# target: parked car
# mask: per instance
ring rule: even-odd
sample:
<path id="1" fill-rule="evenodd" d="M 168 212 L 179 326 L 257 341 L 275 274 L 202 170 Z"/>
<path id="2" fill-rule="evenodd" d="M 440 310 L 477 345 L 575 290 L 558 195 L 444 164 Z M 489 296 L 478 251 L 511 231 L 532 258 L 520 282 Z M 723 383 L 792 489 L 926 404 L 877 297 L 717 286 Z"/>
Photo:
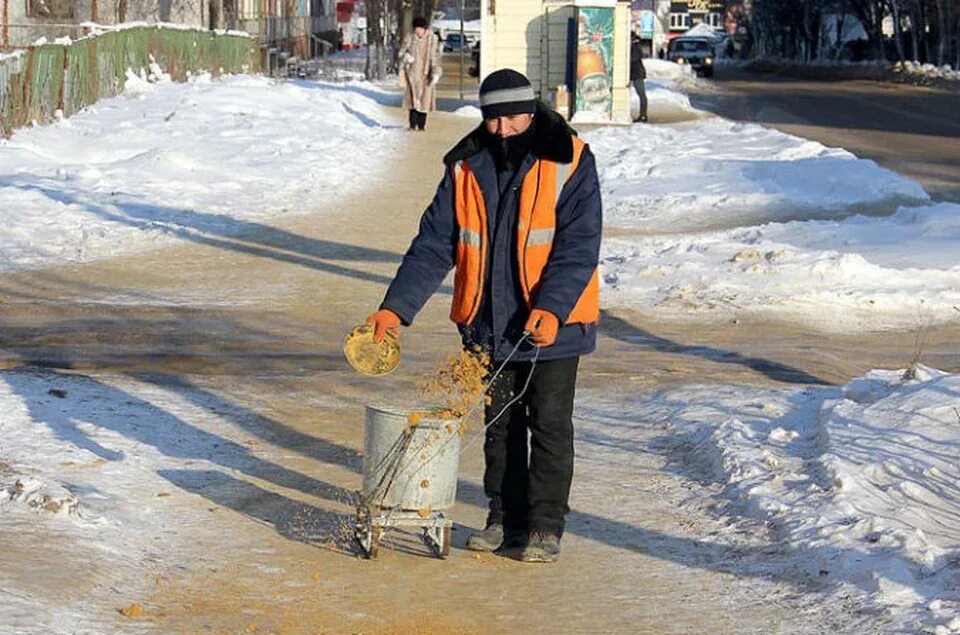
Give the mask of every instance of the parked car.
<path id="1" fill-rule="evenodd" d="M 689 65 L 695 71 L 698 76 L 709 77 L 713 76 L 715 55 L 713 43 L 708 38 L 690 37 L 681 37 L 672 40 L 669 44 L 667 55 L 667 59 L 676 63 Z"/>
<path id="2" fill-rule="evenodd" d="M 448 33 L 443 43 L 443 51 L 447 52 L 452 51 L 456 52 L 461 50 L 469 51 L 469 40 L 465 37 L 461 39 L 461 33 Z"/>

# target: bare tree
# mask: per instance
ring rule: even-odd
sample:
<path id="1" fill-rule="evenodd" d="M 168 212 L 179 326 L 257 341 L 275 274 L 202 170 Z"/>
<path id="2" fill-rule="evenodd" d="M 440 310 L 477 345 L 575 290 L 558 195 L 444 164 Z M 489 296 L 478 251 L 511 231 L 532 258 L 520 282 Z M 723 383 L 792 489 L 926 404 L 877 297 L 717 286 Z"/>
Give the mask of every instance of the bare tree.
<path id="1" fill-rule="evenodd" d="M 901 62 L 906 60 L 903 39 L 902 20 L 904 0 L 887 0 L 887 7 L 890 13 L 893 22 L 894 36 L 898 57 Z"/>
<path id="2" fill-rule="evenodd" d="M 387 74 L 387 65 L 386 28 L 389 23 L 387 8 L 387 0 L 367 0 L 366 4 L 367 14 L 367 53 L 365 75 L 368 80 L 380 80 L 385 78 Z"/>

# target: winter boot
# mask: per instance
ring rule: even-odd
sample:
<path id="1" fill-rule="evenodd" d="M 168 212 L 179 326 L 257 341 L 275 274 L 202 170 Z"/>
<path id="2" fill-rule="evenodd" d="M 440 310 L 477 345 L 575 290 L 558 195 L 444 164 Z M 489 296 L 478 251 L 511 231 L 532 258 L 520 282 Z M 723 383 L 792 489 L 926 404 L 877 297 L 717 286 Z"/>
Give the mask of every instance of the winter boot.
<path id="1" fill-rule="evenodd" d="M 520 554 L 520 559 L 525 562 L 549 563 L 554 562 L 558 559 L 560 551 L 560 537 L 555 534 L 536 532 L 530 534 L 526 545 L 522 550 Z"/>
<path id="2" fill-rule="evenodd" d="M 497 554 L 505 557 L 518 558 L 527 543 L 528 536 L 527 531 L 511 529 L 507 529 L 504 534 L 504 538 L 502 543 L 496 551 Z"/>
<path id="3" fill-rule="evenodd" d="M 504 539 L 504 529 L 501 523 L 489 523 L 484 530 L 472 534 L 467 538 L 466 547 L 471 550 L 478 551 L 492 552 L 499 549 Z"/>

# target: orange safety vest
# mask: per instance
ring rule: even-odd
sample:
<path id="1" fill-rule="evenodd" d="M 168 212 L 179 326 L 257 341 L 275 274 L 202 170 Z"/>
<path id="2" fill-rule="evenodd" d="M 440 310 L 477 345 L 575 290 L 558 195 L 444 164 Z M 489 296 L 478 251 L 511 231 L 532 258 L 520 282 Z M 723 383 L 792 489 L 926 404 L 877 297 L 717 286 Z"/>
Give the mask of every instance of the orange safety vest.
<path id="1" fill-rule="evenodd" d="M 576 170 L 586 143 L 573 136 L 573 160 L 569 163 L 559 163 L 539 158 L 525 176 L 520 187 L 517 243 L 520 283 L 528 308 L 532 309 L 539 283 L 549 261 L 556 229 L 556 207 L 563 186 Z M 487 213 L 482 193 L 475 175 L 464 160 L 453 164 L 454 198 L 459 235 L 456 251 L 454 291 L 450 315 L 452 321 L 461 325 L 470 325 L 476 317 L 481 304 L 488 251 Z M 562 324 L 599 322 L 599 277 L 596 269 L 569 316 L 559 316 Z"/>

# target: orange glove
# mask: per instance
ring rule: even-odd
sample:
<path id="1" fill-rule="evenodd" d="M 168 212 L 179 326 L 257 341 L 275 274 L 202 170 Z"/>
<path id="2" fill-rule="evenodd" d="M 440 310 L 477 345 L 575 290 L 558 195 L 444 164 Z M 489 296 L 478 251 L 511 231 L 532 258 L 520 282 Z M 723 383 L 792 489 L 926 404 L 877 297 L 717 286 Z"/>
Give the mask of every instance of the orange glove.
<path id="1" fill-rule="evenodd" d="M 401 319 L 397 314 L 388 309 L 381 309 L 366 318 L 366 323 L 374 326 L 374 341 L 378 343 L 382 341 L 386 333 L 389 332 L 398 338 L 400 334 Z"/>
<path id="2" fill-rule="evenodd" d="M 539 309 L 533 309 L 525 325 L 525 330 L 531 332 L 531 339 L 535 345 L 543 347 L 551 345 L 555 343 L 558 334 L 559 326 L 559 319 L 552 313 L 548 311 Z"/>

